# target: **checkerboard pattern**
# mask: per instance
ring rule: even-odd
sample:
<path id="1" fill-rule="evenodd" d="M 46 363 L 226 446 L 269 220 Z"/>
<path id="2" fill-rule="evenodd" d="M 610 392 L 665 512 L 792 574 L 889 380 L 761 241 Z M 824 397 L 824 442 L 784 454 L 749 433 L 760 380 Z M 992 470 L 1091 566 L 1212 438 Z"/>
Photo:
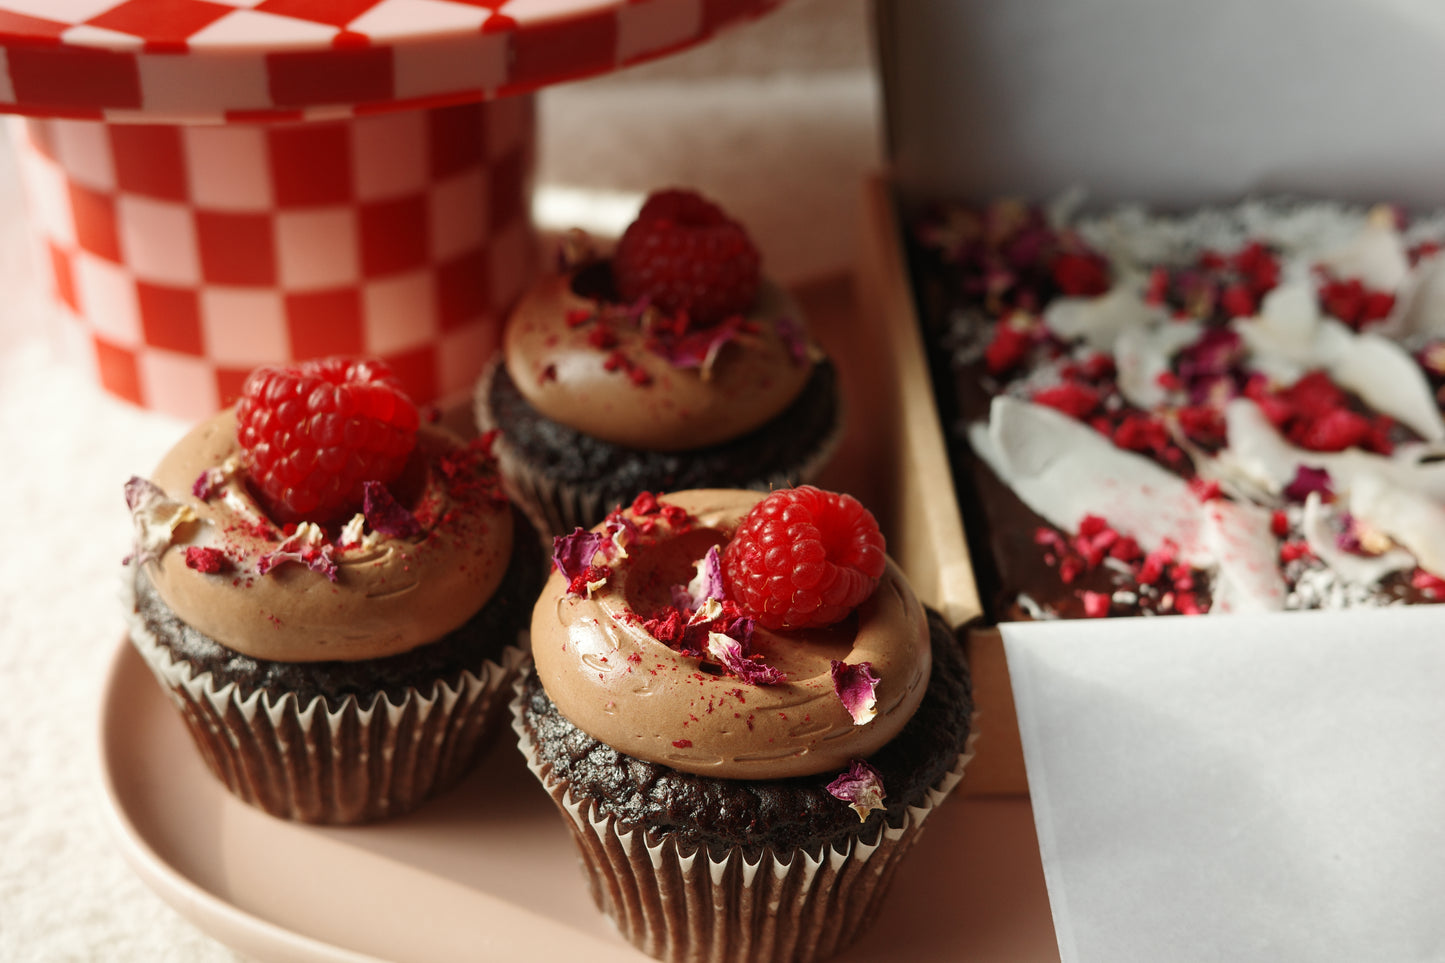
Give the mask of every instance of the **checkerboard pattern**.
<path id="1" fill-rule="evenodd" d="M 99 379 L 110 393 L 194 421 L 231 402 L 247 372 L 257 364 L 336 354 L 374 354 L 392 363 L 417 401 L 427 402 L 466 392 L 500 339 L 501 322 L 530 277 L 536 257 L 529 207 L 535 140 L 533 96 L 524 95 L 490 102 L 305 124 L 202 126 L 118 125 L 72 120 L 28 120 L 21 156 L 34 225 L 68 328 L 95 363 Z"/>
<path id="2" fill-rule="evenodd" d="M 782 0 L 0 0 L 0 112 L 38 116 L 137 122 L 218 122 L 264 118 L 314 119 L 372 113 L 398 107 L 421 108 L 513 94 L 643 61 L 704 40 L 722 27 L 767 11 Z"/>

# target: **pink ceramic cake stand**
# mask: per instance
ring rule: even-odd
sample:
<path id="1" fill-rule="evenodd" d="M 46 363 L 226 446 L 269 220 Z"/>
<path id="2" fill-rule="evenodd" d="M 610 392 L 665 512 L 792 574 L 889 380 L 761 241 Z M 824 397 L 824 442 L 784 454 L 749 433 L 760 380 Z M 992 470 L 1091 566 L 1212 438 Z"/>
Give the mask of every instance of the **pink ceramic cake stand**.
<path id="1" fill-rule="evenodd" d="M 390 361 L 419 401 L 443 399 L 466 390 L 497 342 L 501 317 L 528 281 L 536 256 L 528 202 L 535 150 L 534 91 L 544 85 L 612 70 L 696 44 L 722 27 L 769 10 L 782 0 L 0 0 L 0 111 L 25 116 L 19 151 L 37 238 L 67 330 L 107 391 L 139 404 L 194 420 L 231 401 L 247 371 L 256 364 L 340 353 L 378 355 Z"/>

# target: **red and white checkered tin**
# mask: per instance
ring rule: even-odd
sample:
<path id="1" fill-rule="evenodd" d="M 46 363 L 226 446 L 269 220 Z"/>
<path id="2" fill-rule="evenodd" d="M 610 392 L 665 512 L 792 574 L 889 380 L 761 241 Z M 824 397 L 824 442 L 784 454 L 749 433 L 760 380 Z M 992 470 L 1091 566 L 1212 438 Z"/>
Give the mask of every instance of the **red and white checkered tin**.
<path id="1" fill-rule="evenodd" d="M 529 208 L 536 139 L 533 90 L 545 84 L 607 71 L 689 46 L 734 22 L 768 11 L 781 0 L 0 0 L 0 112 L 27 115 L 19 147 L 36 233 L 67 325 L 108 391 L 139 404 L 195 420 L 230 402 L 252 366 L 333 354 L 367 354 L 389 359 L 418 401 L 432 402 L 465 392 L 498 342 L 503 317 L 529 280 L 536 258 Z"/>
<path id="2" fill-rule="evenodd" d="M 232 402 L 247 372 L 258 364 L 337 354 L 380 356 L 391 363 L 418 402 L 464 393 L 498 342 L 502 318 L 529 278 L 535 261 L 528 201 L 534 147 L 533 98 L 526 96 L 492 102 L 297 125 L 165 126 L 29 119 L 21 155 L 35 226 L 53 274 L 55 296 L 105 389 L 127 400 L 193 420 Z"/>

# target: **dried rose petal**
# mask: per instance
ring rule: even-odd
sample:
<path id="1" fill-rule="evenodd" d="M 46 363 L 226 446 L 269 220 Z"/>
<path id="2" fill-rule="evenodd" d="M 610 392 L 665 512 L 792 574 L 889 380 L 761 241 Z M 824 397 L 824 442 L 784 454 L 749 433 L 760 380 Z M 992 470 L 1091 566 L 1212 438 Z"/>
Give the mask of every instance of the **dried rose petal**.
<path id="1" fill-rule="evenodd" d="M 849 804 L 859 816 L 860 821 L 865 821 L 871 811 L 886 809 L 882 804 L 885 797 L 885 792 L 880 773 L 865 761 L 853 760 L 848 771 L 838 776 L 826 786 L 827 791 L 836 798 Z"/>
<path id="2" fill-rule="evenodd" d="M 364 481 L 363 486 L 363 514 L 372 530 L 384 535 L 400 538 L 411 538 L 421 534 L 423 530 L 416 517 L 399 503 L 382 483 L 375 481 Z"/>
<path id="3" fill-rule="evenodd" d="M 580 575 L 585 575 L 595 556 L 606 538 L 603 534 L 588 531 L 579 527 L 570 535 L 554 537 L 552 561 L 556 569 L 570 584 Z"/>
<path id="4" fill-rule="evenodd" d="M 801 325 L 793 318 L 789 316 L 782 316 L 775 321 L 775 330 L 794 363 L 801 364 L 807 359 L 808 350 L 806 338 Z"/>
<path id="5" fill-rule="evenodd" d="M 265 575 L 273 571 L 280 565 L 287 562 L 302 564 L 314 571 L 324 575 L 331 582 L 338 581 L 339 571 L 333 555 L 334 550 L 323 529 L 311 522 L 302 522 L 293 534 L 286 538 L 276 549 L 264 554 L 258 559 L 257 570 L 259 574 Z"/>
<path id="6" fill-rule="evenodd" d="M 135 532 L 134 552 L 125 560 L 141 565 L 159 558 L 173 540 L 175 531 L 180 525 L 196 520 L 197 516 L 191 507 L 170 499 L 162 489 L 149 480 L 139 476 L 132 476 L 124 486 L 125 499 L 132 515 Z"/>
<path id="7" fill-rule="evenodd" d="M 192 492 L 195 497 L 203 501 L 207 501 L 216 495 L 228 479 L 228 473 L 223 467 L 212 467 L 203 471 L 193 483 Z"/>
<path id="8" fill-rule="evenodd" d="M 877 714 L 876 688 L 881 678 L 873 669 L 870 662 L 864 661 L 857 664 L 850 664 L 837 660 L 832 660 L 830 666 L 834 690 L 851 716 L 855 725 L 863 725 L 871 721 Z"/>
<path id="9" fill-rule="evenodd" d="M 606 517 L 602 532 L 607 541 L 601 549 L 609 560 L 628 558 L 627 546 L 637 536 L 638 526 L 619 510 L 615 510 Z"/>
<path id="10" fill-rule="evenodd" d="M 1295 477 L 1283 490 L 1284 496 L 1292 502 L 1303 503 L 1311 493 L 1318 493 L 1322 499 L 1327 501 L 1333 498 L 1332 479 L 1327 470 L 1301 464 L 1297 466 Z"/>
<path id="11" fill-rule="evenodd" d="M 709 632 L 707 643 L 707 653 L 728 671 L 743 681 L 756 686 L 781 684 L 787 680 L 785 674 L 776 668 L 749 657 L 745 653 L 741 642 L 719 632 Z"/>
<path id="12" fill-rule="evenodd" d="M 676 336 L 659 335 L 648 340 L 648 348 L 675 367 L 683 369 L 697 368 L 705 372 L 710 370 L 723 347 L 738 336 L 743 327 L 743 318 L 734 316 L 714 326 L 692 331 Z"/>
<path id="13" fill-rule="evenodd" d="M 681 597 L 685 599 L 689 611 L 696 611 L 709 599 L 722 600 L 726 595 L 721 573 L 720 553 L 718 546 L 712 546 L 696 565 L 696 574 L 687 586 L 683 587 Z"/>

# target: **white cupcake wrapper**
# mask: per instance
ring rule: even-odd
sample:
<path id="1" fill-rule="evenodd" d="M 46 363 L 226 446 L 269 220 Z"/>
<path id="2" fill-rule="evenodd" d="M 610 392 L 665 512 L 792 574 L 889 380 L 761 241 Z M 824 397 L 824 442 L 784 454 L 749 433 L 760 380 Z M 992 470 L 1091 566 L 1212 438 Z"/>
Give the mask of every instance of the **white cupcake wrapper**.
<path id="1" fill-rule="evenodd" d="M 508 439 L 506 429 L 492 418 L 487 400 L 491 381 L 500 363 L 494 360 L 481 375 L 474 398 L 474 411 L 479 430 L 501 429 L 493 448 L 511 500 L 523 508 L 529 519 L 543 536 L 569 534 L 578 527 L 590 528 L 615 507 L 614 500 L 580 486 L 560 482 L 548 476 L 543 469 L 533 466 Z M 800 452 L 798 465 L 790 471 L 772 473 L 749 481 L 744 487 L 765 492 L 813 482 L 842 442 L 845 420 L 840 398 L 837 417 L 830 431 L 809 450 Z"/>
<path id="2" fill-rule="evenodd" d="M 804 851 L 780 854 L 766 848 L 756 861 L 748 861 L 739 848 L 715 859 L 703 847 L 685 855 L 675 835 L 625 828 L 613 817 L 598 813 L 591 799 L 574 795 L 567 781 L 554 776 L 551 765 L 539 762 L 536 743 L 523 724 L 524 682 L 518 679 L 511 707 L 520 747 L 528 765 L 567 818 L 598 907 L 611 918 L 623 936 L 643 952 L 669 963 L 808 963 L 834 955 L 859 936 L 874 919 L 900 862 L 918 838 L 927 817 L 955 788 L 973 754 L 974 732 L 951 768 L 928 793 L 925 805 L 907 808 L 899 826 L 886 825 L 875 841 L 851 838 L 842 849 L 827 847 L 816 857 Z"/>
<path id="3" fill-rule="evenodd" d="M 130 639 L 181 714 L 193 741 L 210 770 L 235 796 L 275 816 L 311 823 L 352 824 L 395 816 L 409 811 L 460 779 L 479 757 L 488 740 L 500 727 L 503 698 L 528 657 L 521 646 L 507 645 L 498 662 L 485 659 L 477 670 L 464 670 L 455 686 L 439 680 L 428 694 L 411 687 L 397 704 L 378 692 L 365 708 L 356 696 L 347 696 L 332 710 L 319 695 L 302 704 L 293 692 L 275 697 L 259 688 L 243 699 L 235 682 L 218 685 L 210 672 L 198 672 L 187 662 L 173 657 L 128 605 Z"/>

